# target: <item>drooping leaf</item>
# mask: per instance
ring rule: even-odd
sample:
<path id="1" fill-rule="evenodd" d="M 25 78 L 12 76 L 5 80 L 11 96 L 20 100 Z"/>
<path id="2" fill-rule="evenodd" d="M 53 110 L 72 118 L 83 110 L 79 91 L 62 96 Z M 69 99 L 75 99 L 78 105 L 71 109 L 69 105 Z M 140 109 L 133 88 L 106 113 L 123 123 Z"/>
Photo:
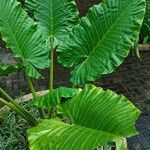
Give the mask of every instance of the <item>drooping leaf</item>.
<path id="1" fill-rule="evenodd" d="M 59 62 L 68 67 L 74 67 L 71 80 L 75 84 L 82 84 L 88 81 L 93 81 L 100 77 L 101 75 L 111 73 L 122 63 L 124 59 L 128 54 L 131 47 L 134 43 L 138 36 L 144 15 L 145 7 L 145 0 L 104 0 L 101 4 L 93 6 L 89 11 L 86 17 L 81 18 L 81 23 L 75 27 L 63 43 L 59 48 Z"/>
<path id="2" fill-rule="evenodd" d="M 41 107 L 48 107 L 55 106 L 61 103 L 63 98 L 67 99 L 68 98 L 72 98 L 76 94 L 78 93 L 80 89 L 68 88 L 64 87 L 60 87 L 60 88 L 55 89 L 54 88 L 53 93 L 48 93 L 44 95 L 37 98 L 38 99 L 33 100 L 33 104 L 36 106 Z"/>
<path id="3" fill-rule="evenodd" d="M 105 132 L 87 128 L 80 126 L 76 125 L 72 125 L 66 124 L 60 121 L 52 120 L 44 120 L 43 122 L 36 127 L 32 128 L 28 130 L 30 147 L 30 150 L 77 150 L 93 150 L 100 145 L 102 145 L 111 140 L 113 140 L 117 139 L 117 137 L 116 136 Z M 121 139 L 118 138 L 120 141 Z"/>
<path id="4" fill-rule="evenodd" d="M 109 90 L 104 91 L 102 88 L 98 88 L 92 85 L 86 85 L 84 89 L 74 97 L 69 102 L 65 104 L 65 109 L 67 114 L 73 123 L 86 127 L 87 127 L 99 130 L 113 134 L 115 134 L 121 137 L 129 137 L 134 135 L 137 133 L 135 129 L 135 122 L 137 119 L 139 115 L 140 111 L 126 98 L 122 95 L 117 95 L 116 93 Z"/>
<path id="5" fill-rule="evenodd" d="M 37 22 L 38 22 L 38 26 L 42 31 L 43 34 L 47 36 L 52 36 L 52 35 L 58 40 L 62 40 L 74 26 L 75 25 L 78 23 L 79 19 L 78 14 L 79 14 L 75 3 L 75 0 L 43 0 L 26 0 L 27 4 L 27 8 L 33 11 Z"/>
<path id="6" fill-rule="evenodd" d="M 18 64 L 9 65 L 1 64 L 0 65 L 0 76 L 6 76 L 21 69 L 24 67 L 22 65 L 18 63 Z"/>
<path id="7" fill-rule="evenodd" d="M 123 96 L 120 96 L 113 92 L 109 90 L 105 91 L 103 89 L 90 85 L 86 85 L 84 89 L 76 94 L 75 96 L 64 104 L 64 110 L 66 114 L 70 119 L 72 123 L 71 125 L 54 120 L 47 120 L 43 122 L 36 127 L 32 128 L 28 131 L 29 135 L 30 149 L 32 150 L 36 149 L 37 150 L 61 150 L 59 149 L 66 150 L 94 150 L 96 147 L 101 146 L 111 141 L 117 142 L 117 150 L 126 150 L 125 146 L 123 146 L 123 142 L 122 137 L 129 137 L 137 133 L 134 126 L 140 112 L 132 103 Z"/>
<path id="8" fill-rule="evenodd" d="M 37 69 L 43 69 L 49 66 L 48 51 L 48 47 L 45 40 L 42 36 L 40 31 L 39 33 L 37 30 L 36 25 L 32 19 L 28 17 L 27 13 L 21 8 L 21 4 L 15 0 L 0 0 L 0 32 L 2 35 L 3 40 L 6 42 L 7 46 L 13 50 L 15 57 L 17 57 L 21 58 L 26 69 L 27 74 L 31 77 L 38 78 L 39 76 Z M 30 70 L 30 75 L 29 73 Z"/>

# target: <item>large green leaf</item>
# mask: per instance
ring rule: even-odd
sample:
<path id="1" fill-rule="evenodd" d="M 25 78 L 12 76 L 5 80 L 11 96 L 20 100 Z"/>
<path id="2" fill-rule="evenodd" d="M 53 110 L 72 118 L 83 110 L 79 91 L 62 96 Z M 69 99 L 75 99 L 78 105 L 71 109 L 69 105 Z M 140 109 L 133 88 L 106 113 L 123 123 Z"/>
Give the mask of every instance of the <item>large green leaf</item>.
<path id="1" fill-rule="evenodd" d="M 135 129 L 135 122 L 137 119 L 139 115 L 140 111 L 126 98 L 122 95 L 117 95 L 116 93 L 109 90 L 104 91 L 102 88 L 98 88 L 92 85 L 86 85 L 85 88 L 67 103 L 65 105 L 65 109 L 64 109 L 69 117 L 73 123 L 86 127 L 88 127 L 106 132 L 120 136 L 125 137 L 129 137 L 134 135 L 137 133 Z"/>
<path id="2" fill-rule="evenodd" d="M 78 15 L 78 11 L 74 0 L 43 0 L 26 0 L 28 9 L 32 10 L 34 13 L 35 18 L 38 23 L 38 26 L 42 31 L 44 35 L 49 36 L 53 35 L 57 40 L 62 40 L 74 26 L 74 25 L 78 23 L 79 19 Z"/>
<path id="3" fill-rule="evenodd" d="M 61 103 L 61 100 L 64 99 L 70 98 L 74 97 L 76 93 L 78 93 L 80 89 L 69 88 L 63 87 L 59 87 L 61 88 L 54 89 L 52 93 L 48 92 L 48 93 L 42 96 L 38 97 L 38 98 L 33 100 L 33 104 L 36 106 L 41 107 L 50 107 L 55 106 Z"/>
<path id="4" fill-rule="evenodd" d="M 59 61 L 65 66 L 70 67 L 74 67 L 72 74 L 71 72 L 72 77 L 71 81 L 75 84 L 85 83 L 87 81 L 94 81 L 103 74 L 107 74 L 112 72 L 122 63 L 124 59 L 128 54 L 131 47 L 135 42 L 136 38 L 137 39 L 144 15 L 145 7 L 145 0 L 104 0 L 101 4 L 93 6 L 89 11 L 86 17 L 81 18 L 81 23 L 74 28 L 68 37 L 59 48 Z"/>
<path id="5" fill-rule="evenodd" d="M 26 71 L 28 75 L 32 77 L 37 78 L 39 77 L 39 74 L 36 68 L 41 69 L 43 69 L 49 66 L 48 51 L 48 46 L 46 46 L 46 43 L 44 38 L 42 37 L 41 32 L 36 31 L 36 25 L 32 19 L 28 17 L 27 13 L 22 9 L 20 3 L 15 0 L 0 0 L 0 32 L 2 35 L 3 40 L 7 43 L 7 46 L 13 50 L 15 57 L 18 57 L 22 59 L 24 66 L 26 66 Z"/>
<path id="6" fill-rule="evenodd" d="M 121 141 L 121 137 L 120 139 L 115 136 L 111 134 L 96 130 L 83 127 L 75 125 L 72 125 L 66 124 L 60 121 L 52 120 L 44 120 L 43 122 L 36 127 L 32 128 L 28 130 L 30 146 L 30 150 L 93 150 L 99 146 L 105 144 L 111 140 L 116 140 L 120 142 Z M 119 150 L 125 150 L 123 146 L 123 148 Z"/>
<path id="7" fill-rule="evenodd" d="M 22 65 L 18 63 L 18 64 L 9 65 L 1 64 L 0 65 L 0 76 L 5 76 L 9 75 L 9 74 L 17 71 L 23 68 L 23 66 Z"/>
<path id="8" fill-rule="evenodd" d="M 129 137 L 137 133 L 134 126 L 140 112 L 134 105 L 123 96 L 120 96 L 113 92 L 109 90 L 105 91 L 103 89 L 90 85 L 86 85 L 84 89 L 76 94 L 71 100 L 64 104 L 64 110 L 69 118 L 72 124 L 70 125 L 66 123 L 62 123 L 61 121 L 51 120 L 46 120 L 40 124 L 36 127 L 32 128 L 28 131 L 29 135 L 30 149 L 33 150 L 64 150 L 91 150 L 110 141 L 117 141 L 118 150 L 122 150 L 126 148 L 123 147 L 121 137 Z"/>

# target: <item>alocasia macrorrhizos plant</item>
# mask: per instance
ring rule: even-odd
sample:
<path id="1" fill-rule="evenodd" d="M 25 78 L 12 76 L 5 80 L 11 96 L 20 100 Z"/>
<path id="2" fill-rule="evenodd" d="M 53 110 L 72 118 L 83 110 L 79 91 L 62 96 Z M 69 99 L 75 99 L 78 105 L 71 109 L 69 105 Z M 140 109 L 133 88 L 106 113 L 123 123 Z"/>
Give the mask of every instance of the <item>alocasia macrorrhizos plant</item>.
<path id="1" fill-rule="evenodd" d="M 32 12 L 33 19 L 31 19 L 16 0 L 0 0 L 0 33 L 2 34 L 3 40 L 7 43 L 7 47 L 11 48 L 15 57 L 20 58 L 20 63 L 12 66 L 4 65 L 0 65 L 0 75 L 5 75 L 22 68 L 26 75 L 28 83 L 33 95 L 33 103 L 38 109 L 42 120 L 39 122 L 16 102 L 0 87 L 1 93 L 9 100 L 7 101 L 0 97 L 0 101 L 14 110 L 25 119 L 30 122 L 33 127 L 28 131 L 29 146 L 31 150 L 91 150 L 104 145 L 112 141 L 116 143 L 116 149 L 121 150 L 126 149 L 123 143 L 123 138 L 130 137 L 136 134 L 135 126 L 135 122 L 139 116 L 140 112 L 128 99 L 109 90 L 104 90 L 93 85 L 83 85 L 91 81 L 95 81 L 101 76 L 112 72 L 121 64 L 138 37 L 139 31 L 144 17 L 145 7 L 145 0 L 105 0 L 101 3 L 92 7 L 85 17 L 79 18 L 79 14 L 74 0 L 26 0 L 25 10 Z M 71 80 L 74 88 L 59 87 L 53 90 L 54 51 L 58 52 L 58 61 L 64 66 L 73 68 L 71 75 Z M 39 69 L 50 68 L 50 76 L 49 91 L 46 95 L 39 97 L 37 96 L 32 82 L 32 78 L 39 79 L 41 76 Z M 81 84 L 83 89 L 76 88 Z M 46 108 L 48 111 L 48 117 L 45 111 Z"/>

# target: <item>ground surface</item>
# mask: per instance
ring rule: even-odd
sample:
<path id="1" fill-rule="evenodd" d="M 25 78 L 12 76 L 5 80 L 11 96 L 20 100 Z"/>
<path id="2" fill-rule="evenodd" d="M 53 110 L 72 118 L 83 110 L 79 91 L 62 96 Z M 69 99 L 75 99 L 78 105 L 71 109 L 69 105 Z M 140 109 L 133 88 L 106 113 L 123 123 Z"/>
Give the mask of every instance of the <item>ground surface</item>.
<path id="1" fill-rule="evenodd" d="M 150 150 L 150 115 L 146 115 L 148 116 L 141 116 L 137 123 L 137 128 L 139 132 L 139 135 L 138 135 L 134 137 L 129 139 L 128 142 L 129 150 Z"/>

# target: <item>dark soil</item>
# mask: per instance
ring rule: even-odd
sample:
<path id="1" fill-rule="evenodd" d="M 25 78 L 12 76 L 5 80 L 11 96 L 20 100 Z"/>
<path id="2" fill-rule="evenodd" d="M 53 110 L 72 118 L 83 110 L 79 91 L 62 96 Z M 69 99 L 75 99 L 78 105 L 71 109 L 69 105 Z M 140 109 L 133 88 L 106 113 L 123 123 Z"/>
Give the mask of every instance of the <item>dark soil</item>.
<path id="1" fill-rule="evenodd" d="M 95 4 L 97 4 L 103 0 L 76 0 L 77 4 L 80 14 L 80 16 L 85 16 L 88 11 L 89 8 Z"/>

